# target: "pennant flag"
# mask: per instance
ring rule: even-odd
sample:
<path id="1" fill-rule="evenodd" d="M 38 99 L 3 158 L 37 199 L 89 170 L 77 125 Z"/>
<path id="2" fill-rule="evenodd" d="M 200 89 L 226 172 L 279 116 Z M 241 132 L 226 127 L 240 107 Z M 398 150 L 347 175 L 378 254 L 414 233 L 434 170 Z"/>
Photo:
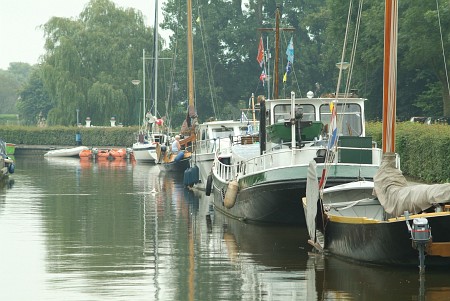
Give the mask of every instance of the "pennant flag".
<path id="1" fill-rule="evenodd" d="M 291 36 L 291 38 L 286 51 L 287 59 L 287 61 L 293 64 L 294 58 L 294 52 L 293 39 Z"/>
<path id="2" fill-rule="evenodd" d="M 262 70 L 262 72 L 260 76 L 260 81 L 262 81 L 264 87 L 265 78 L 266 80 L 266 75 L 264 70 Z"/>
<path id="3" fill-rule="evenodd" d="M 240 121 L 243 122 L 247 122 L 248 120 L 248 119 L 244 112 L 242 110 L 241 115 Z"/>
<path id="4" fill-rule="evenodd" d="M 284 84 L 287 80 L 287 76 L 292 70 L 292 66 L 294 58 L 294 52 L 293 39 L 291 36 L 291 38 L 286 51 L 287 59 L 286 71 L 283 77 L 283 82 Z"/>
<path id="5" fill-rule="evenodd" d="M 263 40 L 261 36 L 258 48 L 258 53 L 256 58 L 261 68 L 263 67 L 264 57 L 264 49 Z"/>

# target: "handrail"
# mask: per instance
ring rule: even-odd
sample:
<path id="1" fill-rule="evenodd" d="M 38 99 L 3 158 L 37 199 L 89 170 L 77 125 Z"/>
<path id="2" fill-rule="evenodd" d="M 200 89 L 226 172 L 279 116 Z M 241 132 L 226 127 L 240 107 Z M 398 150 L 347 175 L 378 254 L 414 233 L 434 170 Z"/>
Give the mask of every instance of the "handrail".
<path id="1" fill-rule="evenodd" d="M 229 164 L 225 164 L 219 160 L 220 153 L 218 149 L 216 152 L 213 168 L 218 177 L 222 178 L 225 181 L 233 179 L 240 176 L 257 172 L 271 168 L 276 168 L 294 166 L 303 165 L 307 166 L 317 155 L 317 150 L 327 150 L 322 146 L 313 146 L 299 149 L 283 149 L 276 152 L 267 152 L 256 157 Z M 353 150 L 362 150 L 371 151 L 372 155 L 372 163 L 346 163 L 344 164 L 367 165 L 372 165 L 376 166 L 380 164 L 382 154 L 381 149 L 377 148 L 344 147 L 337 147 L 338 150 L 335 154 L 333 164 L 340 164 L 338 154 L 340 149 Z M 290 158 L 292 156 L 296 158 L 302 158 L 292 165 Z M 227 154 L 231 157 L 231 154 Z"/>

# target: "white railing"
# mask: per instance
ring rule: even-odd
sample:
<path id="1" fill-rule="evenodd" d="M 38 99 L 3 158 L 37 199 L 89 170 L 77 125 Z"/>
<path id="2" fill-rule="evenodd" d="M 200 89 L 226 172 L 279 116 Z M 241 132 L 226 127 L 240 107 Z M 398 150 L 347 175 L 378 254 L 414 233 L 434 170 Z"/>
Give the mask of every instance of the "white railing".
<path id="1" fill-rule="evenodd" d="M 311 160 L 317 157 L 317 151 L 326 149 L 322 147 L 306 147 L 299 149 L 283 149 L 267 153 L 247 160 L 243 160 L 238 162 L 231 162 L 233 159 L 231 153 L 228 153 L 223 156 L 222 161 L 219 158 L 220 154 L 218 150 L 216 153 L 213 169 L 217 176 L 225 181 L 234 179 L 239 175 L 245 175 L 260 172 L 267 169 L 282 168 L 292 166 L 307 166 Z M 366 165 L 379 166 L 381 162 L 382 150 L 378 148 L 342 147 L 338 147 L 337 153 L 334 154 L 334 164 L 352 164 L 361 166 Z M 343 163 L 339 162 L 339 151 L 344 149 L 359 151 L 363 150 L 371 152 L 371 163 Z M 223 159 L 230 161 L 232 164 L 223 164 Z M 397 161 L 399 165 L 399 157 Z"/>

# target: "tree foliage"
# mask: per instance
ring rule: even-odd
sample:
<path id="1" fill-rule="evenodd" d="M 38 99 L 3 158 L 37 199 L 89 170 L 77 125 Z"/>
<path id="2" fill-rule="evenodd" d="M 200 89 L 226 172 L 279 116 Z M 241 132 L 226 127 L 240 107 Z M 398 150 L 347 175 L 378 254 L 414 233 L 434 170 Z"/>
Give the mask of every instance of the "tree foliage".
<path id="1" fill-rule="evenodd" d="M 31 66 L 26 63 L 10 63 L 8 70 L 0 70 L 0 114 L 17 114 L 17 106 L 18 95 L 21 88 L 27 81 L 29 77 L 31 70 Z"/>
<path id="2" fill-rule="evenodd" d="M 294 90 L 297 96 L 306 96 L 306 92 L 313 91 L 317 95 L 335 92 L 339 71 L 335 65 L 341 58 L 349 8 L 349 4 L 337 0 L 297 1 L 253 0 L 245 1 L 239 0 L 193 1 L 193 16 L 186 16 L 186 0 L 168 0 L 162 8 L 164 17 L 160 27 L 173 31 L 166 48 L 159 55 L 172 60 L 160 60 L 158 72 L 158 116 L 167 115 L 173 126 L 179 126 L 185 117 L 187 94 L 187 17 L 193 19 L 194 65 L 196 108 L 201 121 L 213 116 L 221 119 L 238 118 L 242 107 L 246 106 L 251 95 L 267 94 L 269 86 L 259 80 L 261 69 L 256 60 L 259 39 L 262 35 L 272 57 L 268 71 L 272 75 L 275 50 L 275 33 L 260 28 L 275 28 L 275 10 L 279 7 L 281 13 L 280 28 L 293 27 L 295 32 L 282 31 L 280 35 L 279 78 L 282 79 L 286 62 L 285 48 L 292 36 L 294 44 L 294 59 L 293 70 L 285 83 L 280 82 L 279 97 L 288 96 Z M 134 10 L 118 8 L 109 0 L 91 0 L 77 19 L 51 18 L 43 27 L 46 39 L 44 56 L 38 71 L 26 89 L 35 88 L 46 93 L 30 93 L 22 96 L 46 98 L 48 106 L 33 109 L 47 111 L 50 124 L 75 125 L 76 109 L 80 109 L 80 118 L 91 117 L 94 124 L 107 124 L 112 115 L 125 124 L 136 124 L 143 113 L 141 104 L 142 88 L 131 84 L 132 79 L 148 78 L 145 89 L 147 108 L 154 108 L 153 73 L 155 61 L 145 59 L 146 73 L 142 67 L 142 48 L 151 56 L 154 42 L 152 29 L 144 24 L 142 14 Z M 413 115 L 450 116 L 450 101 L 442 55 L 437 10 L 435 3 L 414 0 L 399 3 L 399 27 L 397 111 L 400 118 L 405 119 Z M 384 0 L 374 0 L 363 4 L 358 40 L 354 40 L 358 5 L 354 3 L 351 12 L 345 61 L 349 61 L 352 47 L 356 49 L 350 88 L 358 90 L 359 95 L 368 99 L 366 112 L 369 120 L 381 117 L 382 97 Z M 443 44 L 447 55 L 450 51 L 449 0 L 442 0 L 440 10 Z M 24 115 L 30 123 L 33 119 L 31 112 Z"/>
<path id="3" fill-rule="evenodd" d="M 22 123 L 26 125 L 36 125 L 40 118 L 45 118 L 50 110 L 54 105 L 50 100 L 43 83 L 41 76 L 41 72 L 39 68 L 34 68 L 27 83 L 21 90 L 19 100 L 17 104 L 18 111 L 19 111 Z"/>
<path id="4" fill-rule="evenodd" d="M 125 124 L 131 124 L 137 120 L 139 105 L 136 101 L 134 88 L 130 81 L 140 76 L 142 49 L 150 47 L 151 33 L 144 23 L 142 13 L 129 9 L 124 10 L 116 7 L 113 2 L 106 0 L 92 0 L 84 9 L 77 20 L 53 17 L 43 27 L 46 37 L 44 62 L 41 68 L 43 81 L 51 99 L 56 105 L 49 111 L 48 120 L 50 124 L 72 125 L 76 123 L 76 109 L 80 109 L 81 118 L 91 117 L 94 124 L 107 124 L 109 119 L 113 116 L 119 121 Z"/>

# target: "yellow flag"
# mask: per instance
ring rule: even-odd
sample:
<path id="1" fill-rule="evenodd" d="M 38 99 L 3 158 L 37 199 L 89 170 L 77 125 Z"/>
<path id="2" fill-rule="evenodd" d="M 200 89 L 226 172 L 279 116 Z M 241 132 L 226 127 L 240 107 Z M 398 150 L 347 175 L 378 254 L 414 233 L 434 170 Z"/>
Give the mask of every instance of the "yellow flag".
<path id="1" fill-rule="evenodd" d="M 284 84 L 287 80 L 287 72 L 286 72 L 283 77 L 283 82 Z"/>
<path id="2" fill-rule="evenodd" d="M 198 16 L 196 20 L 197 23 L 200 23 L 200 17 Z"/>

